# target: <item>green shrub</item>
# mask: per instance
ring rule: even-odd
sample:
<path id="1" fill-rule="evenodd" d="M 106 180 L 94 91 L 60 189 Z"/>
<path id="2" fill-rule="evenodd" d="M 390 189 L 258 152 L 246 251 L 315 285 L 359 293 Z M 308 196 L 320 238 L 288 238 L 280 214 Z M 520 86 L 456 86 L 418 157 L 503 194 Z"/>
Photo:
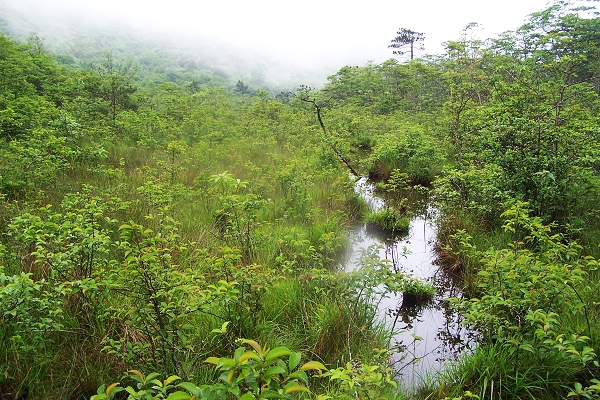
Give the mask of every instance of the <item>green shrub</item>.
<path id="1" fill-rule="evenodd" d="M 410 224 L 410 219 L 407 217 L 402 215 L 392 208 L 386 208 L 379 211 L 368 213 L 365 218 L 366 222 L 384 230 L 396 233 L 399 232 L 408 233 Z"/>
<path id="2" fill-rule="evenodd" d="M 401 286 L 401 290 L 403 295 L 403 305 L 411 305 L 424 302 L 432 298 L 436 291 L 435 287 L 430 283 L 416 278 L 406 277 L 402 282 Z"/>
<path id="3" fill-rule="evenodd" d="M 224 357 L 208 357 L 206 363 L 213 364 L 220 375 L 217 382 L 198 386 L 190 382 L 182 382 L 180 377 L 173 375 L 163 380 L 158 379 L 159 373 L 152 373 L 146 376 L 140 370 L 129 370 L 125 377 L 133 380 L 134 384 L 124 388 L 119 387 L 120 383 L 114 383 L 108 386 L 102 385 L 90 400 L 112 399 L 120 392 L 127 392 L 129 399 L 159 400 L 222 399 L 235 399 L 248 400 L 260 398 L 293 399 L 300 393 L 309 393 L 307 371 L 315 371 L 320 374 L 327 369 L 318 361 L 309 361 L 301 365 L 301 353 L 293 352 L 286 347 L 269 348 L 260 346 L 255 340 L 240 339 L 240 344 L 250 346 L 250 350 L 243 346 L 236 349 L 232 358 Z"/>
<path id="4" fill-rule="evenodd" d="M 428 184 L 441 172 L 445 158 L 436 140 L 424 132 L 422 127 L 412 125 L 398 131 L 386 134 L 378 138 L 370 156 L 366 159 L 365 163 L 371 178 L 387 180 L 395 169 L 406 172 L 413 184 Z"/>

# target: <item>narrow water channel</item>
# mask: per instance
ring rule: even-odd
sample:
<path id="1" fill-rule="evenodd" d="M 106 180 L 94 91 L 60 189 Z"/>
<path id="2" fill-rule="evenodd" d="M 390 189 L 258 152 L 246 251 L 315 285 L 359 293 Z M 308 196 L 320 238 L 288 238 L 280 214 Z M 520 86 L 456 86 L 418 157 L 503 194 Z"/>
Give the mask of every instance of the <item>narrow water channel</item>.
<path id="1" fill-rule="evenodd" d="M 469 348 L 469 341 L 472 336 L 461 323 L 458 314 L 449 308 L 446 299 L 450 297 L 461 297 L 460 287 L 455 280 L 445 274 L 435 263 L 436 258 L 435 247 L 437 236 L 437 227 L 435 223 L 436 210 L 426 198 L 414 199 L 415 203 L 411 209 L 416 213 L 411 220 L 409 234 L 400 236 L 369 228 L 366 223 L 358 224 L 349 233 L 350 241 L 344 267 L 348 272 L 359 267 L 360 256 L 365 249 L 371 246 L 376 246 L 380 258 L 390 260 L 392 268 L 416 278 L 432 282 L 436 288 L 436 294 L 430 302 L 418 306 L 403 304 L 403 294 L 391 294 L 377 305 L 382 322 L 394 332 L 391 344 L 394 353 L 392 361 L 400 383 L 408 390 L 412 390 L 435 378 L 435 374 L 443 367 L 445 362 L 457 359 L 459 355 Z M 374 193 L 374 185 L 365 178 L 360 178 L 354 188 L 374 211 L 385 206 L 385 201 Z"/>

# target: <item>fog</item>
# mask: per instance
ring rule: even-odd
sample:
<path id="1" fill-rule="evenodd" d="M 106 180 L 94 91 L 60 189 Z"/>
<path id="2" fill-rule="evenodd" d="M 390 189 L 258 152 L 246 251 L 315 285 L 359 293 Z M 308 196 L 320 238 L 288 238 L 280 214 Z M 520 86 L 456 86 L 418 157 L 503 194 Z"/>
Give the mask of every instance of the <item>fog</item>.
<path id="1" fill-rule="evenodd" d="M 35 22 L 29 29 L 43 31 L 44 22 L 75 20 L 103 26 L 126 25 L 136 29 L 144 35 L 209 42 L 223 50 L 256 54 L 277 64 L 279 68 L 312 71 L 321 81 L 344 65 L 364 65 L 370 61 L 379 63 L 393 57 L 392 51 L 387 47 L 398 29 L 402 27 L 425 33 L 425 53 L 435 54 L 443 52 L 442 42 L 458 38 L 463 27 L 472 22 L 478 22 L 484 29 L 479 33 L 481 38 L 492 37 L 501 32 L 518 28 L 530 13 L 541 10 L 547 6 L 547 0 L 506 0 L 501 3 L 476 0 L 423 0 L 419 1 L 379 0 L 358 3 L 336 0 L 306 0 L 300 1 L 248 0 L 172 0 L 168 1 L 146 0 L 0 0 L 0 7 L 18 10 L 24 18 Z"/>

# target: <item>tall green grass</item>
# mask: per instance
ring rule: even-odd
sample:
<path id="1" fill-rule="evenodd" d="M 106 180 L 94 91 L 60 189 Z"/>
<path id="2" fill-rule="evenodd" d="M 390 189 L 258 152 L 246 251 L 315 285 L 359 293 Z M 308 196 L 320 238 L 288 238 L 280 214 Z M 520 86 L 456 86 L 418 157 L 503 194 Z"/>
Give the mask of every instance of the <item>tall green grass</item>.
<path id="1" fill-rule="evenodd" d="M 583 378 L 581 365 L 565 364 L 564 359 L 558 352 L 546 354 L 543 358 L 536 357 L 529 353 L 521 351 L 516 365 L 515 350 L 503 344 L 496 343 L 483 345 L 476 348 L 471 354 L 467 354 L 457 363 L 443 371 L 436 382 L 437 388 L 427 394 L 427 389 L 420 396 L 429 398 L 458 397 L 468 391 L 476 395 L 481 399 L 497 400 L 504 399 L 547 399 L 566 398 L 566 394 L 573 384 Z"/>

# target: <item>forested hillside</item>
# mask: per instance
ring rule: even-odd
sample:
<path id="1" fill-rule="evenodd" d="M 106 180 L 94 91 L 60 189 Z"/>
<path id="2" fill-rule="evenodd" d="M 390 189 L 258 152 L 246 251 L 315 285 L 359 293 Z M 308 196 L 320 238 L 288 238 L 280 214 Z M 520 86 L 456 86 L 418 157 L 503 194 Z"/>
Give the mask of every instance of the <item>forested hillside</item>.
<path id="1" fill-rule="evenodd" d="M 258 79 L 248 86 L 242 79 L 156 52 L 135 54 L 124 48 L 116 53 L 88 43 L 85 56 L 66 36 L 59 52 L 34 35 L 27 40 L 6 27 L 0 45 L 0 397 L 8 399 L 191 399 L 289 399 L 600 398 L 600 290 L 598 264 L 600 237 L 600 20 L 594 11 L 559 2 L 535 14 L 521 27 L 492 40 L 473 39 L 469 25 L 458 40 L 446 42 L 446 53 L 402 63 L 392 59 L 381 64 L 340 68 L 321 89 L 298 84 L 296 91 L 284 91 Z M 401 272 L 368 250 L 354 272 L 341 268 L 349 226 L 366 218 L 394 225 L 412 214 L 408 192 L 428 192 L 440 211 L 437 249 L 440 268 L 464 286 L 462 297 L 446 299 L 477 332 L 478 344 L 411 394 L 398 387 L 389 332 L 377 314 L 377 302 L 389 292 L 426 297 L 433 286 Z M 354 188 L 354 174 L 368 176 L 391 201 L 383 222 L 372 215 Z"/>
<path id="2" fill-rule="evenodd" d="M 292 88 L 300 82 L 311 85 L 322 84 L 324 79 L 315 79 L 319 75 L 326 75 L 318 68 L 295 68 L 276 59 L 271 55 L 262 54 L 256 50 L 204 35 L 169 32 L 169 26 L 137 27 L 127 23 L 78 12 L 78 7 L 70 11 L 53 4 L 42 1 L 11 2 L 7 0 L 0 2 L 0 32 L 25 42 L 33 35 L 43 39 L 45 48 L 53 54 L 59 63 L 75 66 L 89 67 L 88 62 L 101 58 L 109 51 L 117 60 L 135 60 L 139 79 L 154 75 L 159 80 L 179 81 L 188 80 L 213 83 L 217 86 L 232 88 L 239 79 L 249 84 L 254 89 L 259 88 L 276 92 Z M 31 7 L 40 9 L 32 12 Z"/>

